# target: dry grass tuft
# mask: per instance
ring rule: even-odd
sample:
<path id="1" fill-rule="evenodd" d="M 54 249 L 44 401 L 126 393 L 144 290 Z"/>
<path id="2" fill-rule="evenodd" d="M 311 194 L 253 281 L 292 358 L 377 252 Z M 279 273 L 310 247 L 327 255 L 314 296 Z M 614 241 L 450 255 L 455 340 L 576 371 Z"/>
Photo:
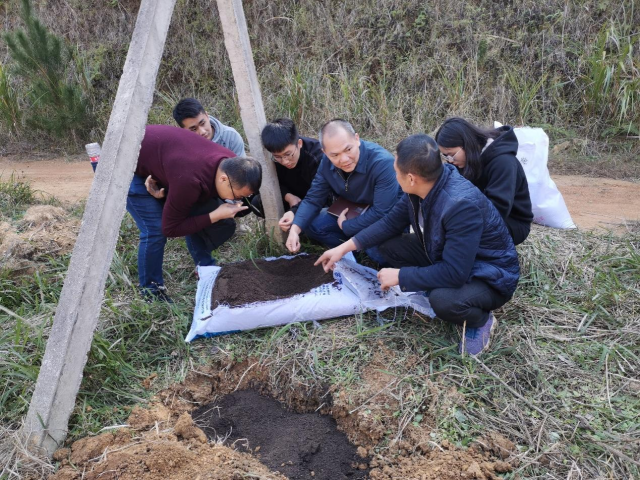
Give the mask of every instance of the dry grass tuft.
<path id="1" fill-rule="evenodd" d="M 54 472 L 54 467 L 49 459 L 44 456 L 40 456 L 33 453 L 26 444 L 20 430 L 15 430 L 0 424 L 0 465 L 2 468 L 0 471 L 0 478 L 8 480 L 33 480 L 46 478 Z"/>

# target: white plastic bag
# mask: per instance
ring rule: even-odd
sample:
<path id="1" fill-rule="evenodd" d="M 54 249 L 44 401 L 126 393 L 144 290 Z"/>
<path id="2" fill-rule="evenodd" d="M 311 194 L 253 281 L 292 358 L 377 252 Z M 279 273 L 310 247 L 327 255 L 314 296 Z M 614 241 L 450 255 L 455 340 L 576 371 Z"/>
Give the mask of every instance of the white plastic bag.
<path id="1" fill-rule="evenodd" d="M 518 127 L 513 129 L 519 143 L 517 157 L 522 165 L 527 179 L 534 217 L 533 221 L 538 224 L 551 227 L 565 229 L 577 228 L 572 220 L 563 198 L 556 185 L 549 175 L 548 166 L 549 138 L 542 128 Z M 499 122 L 495 122 L 496 127 L 500 126 Z"/>
<path id="2" fill-rule="evenodd" d="M 361 305 L 367 309 L 382 311 L 388 308 L 399 307 L 410 307 L 432 318 L 435 316 L 428 299 L 422 292 L 402 292 L 398 286 L 393 287 L 386 291 L 381 290 L 376 270 L 358 264 L 353 257 L 349 255 L 337 263 L 333 273 L 335 278 L 355 294 L 360 301 Z"/>
<path id="3" fill-rule="evenodd" d="M 189 342 L 197 338 L 215 336 L 263 327 L 267 327 L 305 321 L 312 321 L 353 315 L 372 309 L 379 311 L 392 307 L 411 307 L 427 315 L 434 317 L 427 298 L 420 294 L 406 294 L 395 287 L 386 292 L 380 290 L 375 270 L 357 264 L 351 253 L 337 263 L 334 272 L 335 282 L 322 285 L 306 293 L 283 299 L 248 304 L 232 308 L 221 305 L 212 310 L 211 305 L 212 290 L 221 267 L 198 267 L 199 279 L 196 296 L 196 304 L 191 328 L 185 340 Z M 294 258 L 289 255 L 280 258 Z M 265 260 L 276 260 L 276 258 L 268 258 Z"/>

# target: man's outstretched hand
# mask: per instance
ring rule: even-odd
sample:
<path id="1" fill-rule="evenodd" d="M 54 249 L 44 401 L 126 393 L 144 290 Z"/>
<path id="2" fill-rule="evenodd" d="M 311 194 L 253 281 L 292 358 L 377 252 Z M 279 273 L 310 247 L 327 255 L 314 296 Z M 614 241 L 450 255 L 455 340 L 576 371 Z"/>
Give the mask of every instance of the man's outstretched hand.
<path id="1" fill-rule="evenodd" d="M 279 226 L 284 233 L 290 229 L 293 222 L 295 216 L 294 212 L 290 211 L 287 211 L 279 221 Z"/>
<path id="2" fill-rule="evenodd" d="M 322 265 L 325 272 L 329 273 L 328 272 L 334 268 L 336 262 L 343 258 L 345 255 L 351 251 L 356 250 L 356 245 L 351 239 L 332 249 L 325 251 L 314 264 L 314 266 Z"/>

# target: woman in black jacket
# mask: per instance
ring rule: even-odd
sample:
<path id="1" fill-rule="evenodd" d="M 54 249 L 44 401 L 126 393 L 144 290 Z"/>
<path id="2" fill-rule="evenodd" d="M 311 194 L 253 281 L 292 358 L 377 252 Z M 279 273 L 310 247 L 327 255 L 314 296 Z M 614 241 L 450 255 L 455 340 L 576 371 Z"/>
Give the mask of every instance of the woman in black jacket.
<path id="1" fill-rule="evenodd" d="M 518 147 L 518 141 L 512 127 L 506 126 L 491 130 L 486 130 L 476 126 L 461 118 L 450 118 L 443 123 L 436 134 L 435 140 L 440 148 L 442 159 L 454 165 L 462 175 L 470 181 L 488 197 L 503 218 L 516 245 L 522 243 L 528 236 L 533 218 L 532 207 L 525 173 L 516 155 Z"/>

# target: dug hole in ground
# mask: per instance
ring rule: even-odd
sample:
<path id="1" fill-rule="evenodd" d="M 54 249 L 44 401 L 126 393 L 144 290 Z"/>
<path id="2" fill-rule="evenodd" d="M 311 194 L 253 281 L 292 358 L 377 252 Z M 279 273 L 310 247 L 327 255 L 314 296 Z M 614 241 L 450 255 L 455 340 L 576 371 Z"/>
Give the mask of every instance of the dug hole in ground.
<path id="1" fill-rule="evenodd" d="M 384 434 L 383 427 L 374 421 L 375 411 L 398 403 L 383 391 L 392 376 L 381 373 L 390 353 L 382 348 L 365 371 L 359 395 L 363 402 L 377 393 L 381 397 L 367 410 L 355 408 L 345 392 L 316 390 L 306 391 L 301 384 L 294 390 L 280 391 L 270 382 L 269 371 L 252 359 L 239 363 L 217 364 L 190 373 L 185 381 L 160 392 L 147 407 L 134 407 L 125 428 L 82 439 L 54 454 L 61 467 L 52 479 L 178 479 L 307 478 L 336 479 L 358 478 L 389 479 L 411 478 L 451 480 L 456 479 L 497 479 L 500 474 L 512 471 L 516 452 L 515 445 L 497 433 L 481 439 L 466 450 L 460 450 L 445 442 L 435 448 L 430 438 L 428 425 L 433 423 L 431 408 L 425 408 L 425 420 L 419 429 L 409 425 L 402 439 L 388 449 L 380 450 L 375 447 Z M 455 391 L 438 393 L 437 398 L 450 404 L 458 401 Z"/>

